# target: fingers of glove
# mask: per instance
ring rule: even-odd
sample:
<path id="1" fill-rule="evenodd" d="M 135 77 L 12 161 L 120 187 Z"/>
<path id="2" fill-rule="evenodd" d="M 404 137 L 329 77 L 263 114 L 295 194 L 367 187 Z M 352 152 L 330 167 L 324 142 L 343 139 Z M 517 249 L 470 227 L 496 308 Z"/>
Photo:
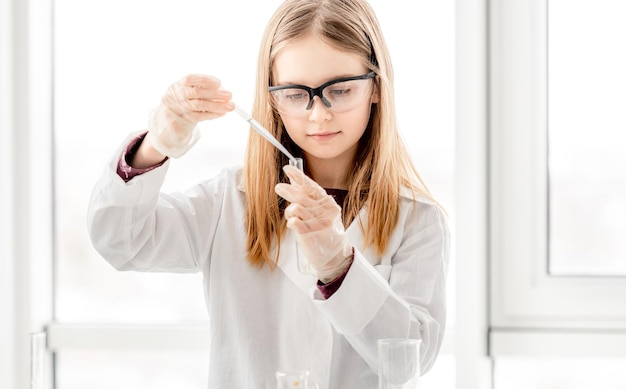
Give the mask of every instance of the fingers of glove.
<path id="1" fill-rule="evenodd" d="M 177 113 L 165 105 L 160 105 L 156 110 L 154 123 L 158 124 L 164 130 L 183 131 L 187 131 L 195 126 L 199 122 L 206 120 L 210 120 L 218 118 L 224 115 L 225 113 L 216 111 L 222 110 L 226 110 L 229 108 L 218 109 L 214 111 L 204 112 L 187 111 L 181 113 Z"/>
<path id="2" fill-rule="evenodd" d="M 211 76 L 197 75 L 189 75 L 180 80 L 169 87 L 162 100 L 162 104 L 177 115 L 190 122 L 196 122 L 217 117 L 234 110 L 234 104 L 231 102 L 232 96 L 231 92 L 221 88 L 221 82 L 216 78 Z"/>
<path id="3" fill-rule="evenodd" d="M 222 88 L 221 81 L 217 78 L 212 76 L 196 74 L 192 74 L 186 76 L 171 86 L 172 90 L 176 92 L 183 99 L 187 99 L 192 100 L 197 99 L 204 100 L 229 101 L 232 97 L 230 92 Z"/>
<path id="4" fill-rule="evenodd" d="M 280 183 L 275 186 L 275 192 L 286 200 L 291 203 L 296 203 L 308 208 L 325 207 L 334 210 L 338 215 L 341 211 L 341 209 L 337 204 L 335 200 L 322 188 L 313 181 L 309 179 L 307 179 L 318 187 L 312 191 L 310 186 L 305 187 L 301 186 L 294 182 L 289 184 L 285 183 Z"/>
<path id="5" fill-rule="evenodd" d="M 327 203 L 331 205 L 336 204 L 332 198 L 325 192 L 319 196 L 313 197 L 302 188 L 292 183 L 290 184 L 284 183 L 280 183 L 275 186 L 275 192 L 289 202 L 300 204 L 305 207 L 318 207 L 320 202 L 325 204 Z"/>
<path id="6" fill-rule="evenodd" d="M 287 227 L 295 231 L 300 234 L 304 234 L 325 229 L 331 229 L 336 218 L 340 217 L 340 213 L 333 207 L 324 206 L 322 203 L 317 207 L 305 207 L 297 203 L 291 203 L 285 210 L 285 217 L 287 220 Z"/>
<path id="7" fill-rule="evenodd" d="M 177 83 L 182 85 L 189 86 L 195 86 L 205 88 L 219 88 L 221 85 L 221 81 L 216 77 L 209 75 L 196 73 L 192 73 L 186 75 L 180 79 Z"/>
<path id="8" fill-rule="evenodd" d="M 294 166 L 287 165 L 283 167 L 283 170 L 288 177 L 291 184 L 297 187 L 302 188 L 305 193 L 310 197 L 314 199 L 319 199 L 328 195 L 325 190 L 313 180 L 305 174 L 300 170 Z"/>
<path id="9" fill-rule="evenodd" d="M 193 101 L 189 101 L 190 106 L 181 116 L 183 120 L 196 123 L 202 121 L 215 119 L 223 116 L 227 113 L 233 111 L 235 108 L 234 103 L 230 102 L 222 102 L 202 100 L 197 100 Z"/>
<path id="10" fill-rule="evenodd" d="M 276 186 L 276 193 L 291 203 L 285 210 L 284 214 L 288 222 L 287 226 L 294 229 L 299 233 L 314 231 L 330 227 L 334 219 L 341 219 L 341 209 L 332 197 L 327 195 L 320 199 L 314 200 L 304 193 L 301 188 L 296 187 L 290 184 L 280 184 Z"/>
<path id="11" fill-rule="evenodd" d="M 234 103 L 231 102 L 232 96 L 231 92 L 222 89 L 216 90 L 210 90 L 197 87 L 183 87 L 183 90 L 175 92 L 185 95 L 181 98 L 180 96 L 174 96 L 184 109 L 196 112 L 205 112 L 226 113 L 234 109 Z"/>

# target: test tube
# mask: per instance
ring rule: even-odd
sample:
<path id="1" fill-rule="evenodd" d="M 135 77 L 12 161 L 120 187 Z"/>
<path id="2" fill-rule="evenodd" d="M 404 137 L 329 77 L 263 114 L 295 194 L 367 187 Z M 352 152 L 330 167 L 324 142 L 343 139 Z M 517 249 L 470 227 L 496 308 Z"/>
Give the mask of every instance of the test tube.
<path id="1" fill-rule="evenodd" d="M 303 255 L 300 255 L 297 242 L 296 240 L 296 253 L 297 267 L 298 271 L 304 274 L 310 274 L 315 275 L 316 273 L 307 260 Z M 303 159 L 297 157 L 289 160 L 289 165 L 292 166 L 297 167 L 300 171 L 304 172 L 303 165 Z"/>
<path id="2" fill-rule="evenodd" d="M 303 163 L 304 163 L 302 158 L 294 157 L 296 158 L 290 159 L 289 160 L 289 165 L 297 167 L 298 169 L 299 170 L 303 172 Z"/>

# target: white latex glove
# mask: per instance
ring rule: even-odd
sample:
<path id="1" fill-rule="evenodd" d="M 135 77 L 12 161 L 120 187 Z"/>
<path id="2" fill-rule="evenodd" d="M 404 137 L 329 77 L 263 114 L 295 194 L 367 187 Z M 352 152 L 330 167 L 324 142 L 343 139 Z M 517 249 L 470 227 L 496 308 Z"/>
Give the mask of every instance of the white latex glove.
<path id="1" fill-rule="evenodd" d="M 196 124 L 201 121 L 217 118 L 234 109 L 234 104 L 230 101 L 232 97 L 231 93 L 221 88 L 220 80 L 212 76 L 193 74 L 185 77 L 170 86 L 163 97 L 159 106 L 151 112 L 148 125 L 148 137 L 155 150 L 168 157 L 178 158 L 185 154 L 197 141 L 201 135 Z"/>
<path id="2" fill-rule="evenodd" d="M 285 210 L 285 217 L 287 221 L 287 227 L 295 232 L 298 246 L 316 272 L 318 279 L 324 283 L 328 283 L 342 274 L 348 266 L 352 257 L 352 247 L 346 237 L 341 217 L 341 209 L 332 197 L 326 193 L 324 189 L 294 166 L 285 166 L 283 169 L 290 180 L 290 184 L 284 183 L 277 184 L 275 188 L 276 193 L 291 203 Z"/>

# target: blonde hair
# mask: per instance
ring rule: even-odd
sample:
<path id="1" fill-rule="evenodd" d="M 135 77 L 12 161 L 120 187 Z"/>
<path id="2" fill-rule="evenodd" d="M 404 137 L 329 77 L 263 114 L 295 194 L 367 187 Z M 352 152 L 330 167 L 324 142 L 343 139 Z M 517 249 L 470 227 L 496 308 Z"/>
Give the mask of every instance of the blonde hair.
<path id="1" fill-rule="evenodd" d="M 266 27 L 259 53 L 256 92 L 252 115 L 295 155 L 300 155 L 301 151 L 289 137 L 277 113 L 273 108 L 268 89 L 272 82 L 272 66 L 277 53 L 289 42 L 312 33 L 334 47 L 360 55 L 368 69 L 377 73 L 376 83 L 379 93 L 379 102 L 373 105 L 368 127 L 361 139 L 348 184 L 348 192 L 342 211 L 344 225 L 349 225 L 357 216 L 359 211 L 366 205 L 368 213 L 367 225 L 360 225 L 365 237 L 365 245 L 373 245 L 378 255 L 384 251 L 398 220 L 401 188 L 405 187 L 417 194 L 432 198 L 420 177 L 400 136 L 396 121 L 393 82 L 393 70 L 387 47 L 376 16 L 366 0 L 286 0 L 276 11 Z M 274 269 L 279 253 L 280 241 L 286 227 L 283 215 L 284 201 L 275 194 L 274 187 L 278 182 L 287 182 L 281 168 L 289 162 L 277 149 L 255 132 L 251 130 L 248 141 L 244 166 L 244 176 L 247 205 L 246 218 L 248 259 L 251 263 L 260 266 L 266 264 Z M 273 242 L 278 250 L 274 258 L 270 257 Z"/>

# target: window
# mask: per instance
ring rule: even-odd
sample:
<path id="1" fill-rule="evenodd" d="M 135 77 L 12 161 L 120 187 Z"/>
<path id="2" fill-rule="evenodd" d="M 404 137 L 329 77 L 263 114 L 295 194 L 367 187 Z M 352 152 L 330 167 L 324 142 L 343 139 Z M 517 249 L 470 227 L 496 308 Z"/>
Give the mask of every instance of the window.
<path id="1" fill-rule="evenodd" d="M 589 1 L 585 0 L 570 1 L 552 0 L 548 2 L 548 114 L 549 214 L 549 268 L 551 274 L 564 276 L 573 275 L 626 276 L 626 247 L 622 238 L 626 233 L 626 159 L 622 151 L 626 138 L 623 133 L 626 123 L 621 107 L 626 103 L 626 56 L 620 49 L 622 36 L 626 36 L 626 27 L 619 17 L 626 14 L 626 3 L 616 0 Z M 587 28 L 580 28 L 580 23 L 585 23 Z"/>
<path id="2" fill-rule="evenodd" d="M 626 292 L 626 281 L 623 277 L 624 247 L 614 238 L 623 232 L 621 207 L 625 204 L 622 183 L 623 169 L 612 162 L 618 157 L 612 145 L 621 143 L 624 137 L 614 128 L 624 121 L 613 108 L 616 101 L 624 101 L 623 92 L 617 85 L 624 85 L 622 67 L 613 68 L 613 63 L 623 63 L 620 49 L 610 47 L 611 40 L 617 42 L 621 25 L 613 21 L 623 8 L 620 2 L 562 1 L 530 1 L 491 2 L 490 17 L 491 84 L 490 129 L 491 301 L 490 353 L 496 360 L 496 367 L 527 366 L 519 359 L 512 362 L 506 358 L 542 357 L 558 359 L 553 365 L 573 369 L 577 362 L 563 364 L 562 357 L 625 358 L 622 347 L 626 338 L 626 306 L 622 303 Z"/>

